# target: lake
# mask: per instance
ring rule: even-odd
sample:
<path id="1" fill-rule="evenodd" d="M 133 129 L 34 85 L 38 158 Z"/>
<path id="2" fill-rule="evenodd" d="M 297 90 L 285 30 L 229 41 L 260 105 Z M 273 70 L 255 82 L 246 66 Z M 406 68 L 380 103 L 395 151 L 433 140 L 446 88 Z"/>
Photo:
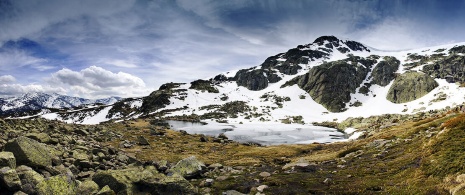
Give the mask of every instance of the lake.
<path id="1" fill-rule="evenodd" d="M 213 122 L 208 124 L 193 122 L 175 121 L 167 121 L 171 128 L 178 131 L 183 130 L 190 134 L 202 134 L 210 136 L 217 136 L 223 132 L 229 139 L 243 143 L 257 143 L 263 145 L 296 144 L 307 144 L 316 142 L 321 143 L 328 143 L 347 140 L 347 136 L 343 133 L 331 128 L 310 125 L 292 124 L 231 124 L 217 123 Z"/>

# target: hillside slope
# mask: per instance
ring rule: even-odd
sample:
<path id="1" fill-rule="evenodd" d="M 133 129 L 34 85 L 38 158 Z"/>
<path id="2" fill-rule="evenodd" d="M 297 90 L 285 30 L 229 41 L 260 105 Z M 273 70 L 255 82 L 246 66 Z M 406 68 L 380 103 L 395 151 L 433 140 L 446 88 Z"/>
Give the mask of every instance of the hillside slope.
<path id="1" fill-rule="evenodd" d="M 47 118 L 80 123 L 96 123 L 113 119 L 116 120 L 147 116 L 187 120 L 197 120 L 223 122 L 235 124 L 244 123 L 307 123 L 329 121 L 341 121 L 349 117 L 365 117 L 384 114 L 410 114 L 447 108 L 462 104 L 465 91 L 462 87 L 465 63 L 465 44 L 454 44 L 404 51 L 381 51 L 367 47 L 360 43 L 348 40 L 341 40 L 333 36 L 324 36 L 317 39 L 312 43 L 298 46 L 285 52 L 267 58 L 261 65 L 247 69 L 226 72 L 210 78 L 196 80 L 190 83 L 166 83 L 146 97 L 120 101 L 107 109 L 81 110 L 76 113 L 55 113 L 43 115 Z M 84 118 L 94 118 L 89 121 Z"/>

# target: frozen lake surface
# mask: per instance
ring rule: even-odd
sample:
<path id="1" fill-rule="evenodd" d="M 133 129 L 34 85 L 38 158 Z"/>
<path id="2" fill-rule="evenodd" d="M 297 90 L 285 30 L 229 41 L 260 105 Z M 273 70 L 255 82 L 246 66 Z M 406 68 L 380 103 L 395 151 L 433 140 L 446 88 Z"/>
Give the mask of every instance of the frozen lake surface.
<path id="1" fill-rule="evenodd" d="M 212 122 L 208 124 L 179 121 L 165 121 L 170 124 L 172 129 L 177 130 L 183 130 L 190 134 L 202 134 L 212 136 L 217 136 L 223 132 L 229 139 L 244 143 L 250 142 L 265 145 L 292 144 L 307 144 L 316 142 L 321 143 L 329 143 L 339 141 L 343 141 L 347 138 L 345 134 L 336 130 L 336 129 L 318 126 L 295 124 L 271 124 L 267 123 L 259 124 L 225 124 Z"/>

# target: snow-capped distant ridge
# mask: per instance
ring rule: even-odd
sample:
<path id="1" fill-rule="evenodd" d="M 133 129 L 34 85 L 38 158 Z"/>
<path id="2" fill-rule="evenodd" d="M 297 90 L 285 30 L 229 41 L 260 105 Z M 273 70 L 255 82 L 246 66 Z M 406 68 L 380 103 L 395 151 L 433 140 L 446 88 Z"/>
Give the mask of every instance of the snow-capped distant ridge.
<path id="1" fill-rule="evenodd" d="M 83 105 L 96 104 L 102 104 L 107 105 L 112 104 L 122 99 L 123 98 L 117 97 L 112 97 L 101 99 L 89 99 L 58 94 L 56 93 L 51 93 L 51 94 L 39 92 L 32 92 L 14 97 L 0 98 L 0 115 L 6 115 L 24 112 L 38 111 L 42 109 L 60 109 L 78 107 Z"/>

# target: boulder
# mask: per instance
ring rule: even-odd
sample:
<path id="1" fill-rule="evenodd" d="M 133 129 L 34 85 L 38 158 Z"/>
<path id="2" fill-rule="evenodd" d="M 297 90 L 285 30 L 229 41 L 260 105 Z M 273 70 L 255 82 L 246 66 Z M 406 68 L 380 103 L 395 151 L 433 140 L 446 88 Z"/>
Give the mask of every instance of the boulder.
<path id="1" fill-rule="evenodd" d="M 9 142 L 5 146 L 5 151 L 11 152 L 15 155 L 17 164 L 22 165 L 27 165 L 33 167 L 43 168 L 52 165 L 52 159 L 50 155 L 50 151 L 47 146 L 40 143 L 36 141 L 26 137 L 19 137 Z"/>
<path id="2" fill-rule="evenodd" d="M 110 188 L 107 184 L 106 186 L 105 186 L 97 193 L 95 194 L 98 195 L 116 195 L 116 193 L 111 189 Z"/>
<path id="3" fill-rule="evenodd" d="M 35 140 L 42 143 L 49 143 L 51 142 L 51 138 L 48 134 L 44 133 L 29 133 L 25 135 L 27 137 Z"/>
<path id="4" fill-rule="evenodd" d="M 140 167 L 133 167 L 125 169 L 119 170 L 114 170 L 98 171 L 91 179 L 101 187 L 107 186 L 117 194 L 122 193 L 130 194 L 133 192 L 138 191 L 135 183 L 147 178 L 154 177 L 154 173 L 156 173 L 156 170 L 151 172 Z"/>
<path id="5" fill-rule="evenodd" d="M 427 94 L 439 85 L 433 78 L 426 74 L 418 72 L 406 72 L 395 79 L 393 83 L 388 92 L 387 99 L 394 103 L 404 103 L 412 101 L 422 97 Z"/>
<path id="6" fill-rule="evenodd" d="M 137 184 L 142 188 L 147 189 L 147 192 L 154 195 L 159 194 L 173 195 L 182 194 L 186 195 L 191 194 L 197 194 L 194 192 L 196 192 L 195 188 L 185 179 L 181 176 L 177 174 L 174 174 L 170 176 L 163 176 L 155 179 L 155 178 L 148 179 L 144 180 L 142 180 Z"/>
<path id="7" fill-rule="evenodd" d="M 143 136 L 141 135 L 142 136 L 138 136 L 137 140 L 138 138 L 138 144 L 141 145 L 150 145 L 149 141 Z"/>
<path id="8" fill-rule="evenodd" d="M 167 172 L 172 173 L 176 173 L 182 176 L 187 179 L 194 178 L 199 176 L 206 171 L 206 167 L 204 163 L 198 160 L 195 156 L 191 156 L 191 157 L 184 159 L 180 161 Z"/>
<path id="9" fill-rule="evenodd" d="M 15 169 L 11 169 L 10 167 L 4 167 L 0 169 L 0 180 L 2 187 L 4 187 L 10 191 L 15 191 L 20 189 L 21 187 L 21 182 Z"/>
<path id="10" fill-rule="evenodd" d="M 156 194 L 194 194 L 194 189 L 192 185 L 180 175 L 174 174 L 171 176 L 166 176 L 157 172 L 154 166 L 149 166 L 145 168 L 139 167 L 133 167 L 121 170 L 114 170 L 98 171 L 91 179 L 101 187 L 107 186 L 117 194 L 141 194 L 145 193 Z"/>
<path id="11" fill-rule="evenodd" d="M 0 152 L 0 167 L 9 167 L 13 169 L 17 168 L 16 167 L 16 160 L 13 153 L 11 152 Z"/>
<path id="12" fill-rule="evenodd" d="M 41 182 L 36 186 L 37 192 L 38 195 L 53 195 L 64 194 L 62 195 L 69 194 L 76 194 L 78 184 L 76 181 L 69 177 L 64 175 L 57 175 L 59 176 L 54 176 L 46 179 Z"/>
<path id="13" fill-rule="evenodd" d="M 35 185 L 36 186 L 44 180 L 44 177 L 35 171 L 31 168 L 23 165 L 16 167 L 16 170 L 21 181 L 23 191 L 27 193 L 28 194 L 34 194 L 38 193 L 36 191 Z"/>
<path id="14" fill-rule="evenodd" d="M 85 180 L 85 181 L 80 183 L 77 189 L 76 194 L 77 195 L 84 195 L 97 194 L 95 193 L 99 192 L 99 187 L 94 181 L 90 180 Z"/>

